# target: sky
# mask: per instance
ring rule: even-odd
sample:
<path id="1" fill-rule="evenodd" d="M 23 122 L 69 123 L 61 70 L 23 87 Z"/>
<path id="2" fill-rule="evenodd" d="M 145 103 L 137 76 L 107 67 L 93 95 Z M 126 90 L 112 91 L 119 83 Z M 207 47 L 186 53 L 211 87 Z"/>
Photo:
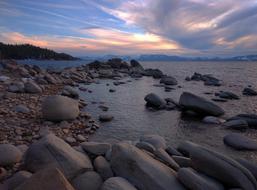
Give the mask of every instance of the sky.
<path id="1" fill-rule="evenodd" d="M 85 56 L 114 54 L 119 55 L 160 54 L 191 56 L 230 56 L 252 54 L 257 54 L 257 0 L 0 0 L 0 42 L 15 44 L 27 43 L 55 50 L 55 51 L 68 53 L 75 56 Z"/>

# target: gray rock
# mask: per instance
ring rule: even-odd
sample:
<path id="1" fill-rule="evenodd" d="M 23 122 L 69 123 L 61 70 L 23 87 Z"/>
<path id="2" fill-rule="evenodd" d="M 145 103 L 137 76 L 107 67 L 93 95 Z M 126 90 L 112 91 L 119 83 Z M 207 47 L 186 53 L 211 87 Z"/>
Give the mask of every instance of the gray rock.
<path id="1" fill-rule="evenodd" d="M 19 171 L 13 175 L 13 176 L 4 182 L 7 184 L 8 188 L 8 190 L 13 190 L 17 188 L 17 187 L 21 185 L 28 179 L 33 175 L 29 172 L 25 171 Z"/>
<path id="2" fill-rule="evenodd" d="M 186 157 L 180 156 L 172 156 L 173 160 L 181 167 L 191 167 L 191 159 Z"/>
<path id="3" fill-rule="evenodd" d="M 136 188 L 125 179 L 120 177 L 114 177 L 110 178 L 104 182 L 103 187 L 102 185 L 101 190 L 137 190 Z"/>
<path id="4" fill-rule="evenodd" d="M 224 91 L 220 91 L 222 92 L 218 93 L 218 95 L 220 98 L 227 99 L 233 99 L 237 100 L 240 99 L 237 95 L 231 92 Z"/>
<path id="5" fill-rule="evenodd" d="M 10 144 L 0 144 L 0 166 L 9 166 L 13 165 L 21 161 L 22 157 L 22 153 L 21 152 L 18 148 Z"/>
<path id="6" fill-rule="evenodd" d="M 97 173 L 93 171 L 88 171 L 90 172 L 85 172 L 85 173 L 80 175 L 74 179 L 73 179 L 72 183 L 73 187 L 77 190 L 99 190 L 102 185 L 103 181 L 100 175 Z"/>
<path id="7" fill-rule="evenodd" d="M 142 190 L 170 190 L 171 188 L 175 190 L 181 190 L 185 188 L 177 181 L 176 177 L 176 173 L 172 169 L 158 161 L 154 159 L 150 156 L 134 146 L 129 144 L 124 143 L 120 143 L 113 145 L 111 159 L 111 166 L 116 175 L 123 177 L 127 179 L 139 189 Z"/>
<path id="8" fill-rule="evenodd" d="M 224 114 L 224 110 L 218 106 L 213 103 L 208 101 L 201 97 L 195 95 L 188 92 L 184 92 L 180 97 L 179 103 L 181 107 L 185 110 L 190 110 L 195 112 L 201 115 L 210 116 L 219 116 Z"/>
<path id="9" fill-rule="evenodd" d="M 208 179 L 203 177 L 198 174 L 193 169 L 187 168 L 180 168 L 178 172 L 178 178 L 184 185 L 186 187 L 191 190 L 223 190 L 224 188 L 222 185 L 216 182 L 209 180 Z"/>
<path id="10" fill-rule="evenodd" d="M 166 142 L 164 138 L 158 135 L 144 135 L 140 137 L 140 141 L 142 142 L 146 142 L 152 145 L 157 149 L 162 148 L 162 149 L 166 149 L 167 147 Z"/>
<path id="11" fill-rule="evenodd" d="M 93 169 L 91 162 L 86 154 L 83 154 L 75 150 L 61 139 L 52 134 L 48 134 L 37 142 L 33 143 L 29 148 L 26 153 L 24 162 L 25 166 L 29 171 L 34 172 L 38 171 L 41 169 L 48 167 L 56 167 L 60 169 L 64 174 L 69 179 L 84 171 L 89 171 Z"/>
<path id="12" fill-rule="evenodd" d="M 248 123 L 244 120 L 240 119 L 236 120 L 234 120 L 228 121 L 223 124 L 224 127 L 228 129 L 234 129 L 239 130 L 246 129 L 248 127 Z"/>
<path id="13" fill-rule="evenodd" d="M 236 116 L 228 119 L 228 121 L 235 120 L 245 120 L 248 124 L 249 127 L 256 128 L 257 126 L 257 115 L 253 114 L 240 114 Z"/>
<path id="14" fill-rule="evenodd" d="M 81 146 L 86 152 L 96 155 L 105 155 L 107 151 L 111 149 L 111 145 L 108 143 L 92 142 L 83 142 L 82 144 L 81 142 Z"/>
<path id="15" fill-rule="evenodd" d="M 257 167 L 256 163 L 251 162 L 245 159 L 239 158 L 235 160 L 237 161 L 243 166 L 250 171 L 255 178 L 256 180 L 257 178 Z"/>
<path id="16" fill-rule="evenodd" d="M 95 170 L 98 172 L 104 181 L 114 176 L 112 170 L 108 161 L 102 156 L 97 156 L 99 157 L 95 158 L 94 163 Z"/>
<path id="17" fill-rule="evenodd" d="M 174 148 L 169 146 L 169 147 L 166 148 L 166 152 L 171 156 L 184 156 Z"/>
<path id="18" fill-rule="evenodd" d="M 42 110 L 43 118 L 50 121 L 55 121 L 72 120 L 76 118 L 79 114 L 79 108 L 78 103 L 77 101 L 67 97 L 61 96 L 55 95 L 57 96 L 50 96 L 45 99 L 42 104 Z"/>
<path id="19" fill-rule="evenodd" d="M 151 93 L 147 95 L 146 95 L 144 99 L 147 103 L 146 105 L 150 107 L 153 107 L 157 109 L 163 109 L 165 106 L 166 102 L 158 96 L 156 95 L 157 94 Z"/>
<path id="20" fill-rule="evenodd" d="M 74 99 L 78 99 L 79 97 L 79 95 L 77 91 L 71 87 L 69 86 L 65 86 L 62 91 L 61 94 L 61 95 L 69 97 Z"/>
<path id="21" fill-rule="evenodd" d="M 10 80 L 10 77 L 2 75 L 1 77 L 0 75 L 0 82 L 5 82 Z"/>
<path id="22" fill-rule="evenodd" d="M 154 151 L 154 155 L 158 158 L 164 163 L 172 168 L 177 171 L 179 168 L 179 166 L 173 159 L 164 149 L 160 148 L 158 149 L 156 149 L 155 153 Z"/>
<path id="23" fill-rule="evenodd" d="M 192 167 L 199 172 L 203 173 L 219 181 L 227 187 L 234 188 L 236 187 L 249 190 L 253 190 L 257 188 L 257 182 L 253 176 L 246 168 L 242 167 L 239 163 L 232 159 L 218 153 L 205 148 L 195 144 L 191 143 L 192 144 L 187 146 L 192 148 L 189 151 L 190 157 L 192 161 Z"/>
<path id="24" fill-rule="evenodd" d="M 154 153 L 155 151 L 155 147 L 149 143 L 145 142 L 139 142 L 135 144 L 137 145 L 136 146 L 137 148 L 145 150 L 151 153 Z"/>
<path id="25" fill-rule="evenodd" d="M 42 93 L 42 88 L 33 81 L 29 81 L 25 83 L 24 88 L 25 92 L 30 93 L 36 94 L 37 93 Z"/>
<path id="26" fill-rule="evenodd" d="M 11 83 L 8 87 L 8 91 L 10 92 L 19 93 L 24 92 L 24 83 L 22 82 L 13 82 L 15 83 Z"/>
<path id="27" fill-rule="evenodd" d="M 247 87 L 248 88 L 244 88 L 243 93 L 242 91 L 243 95 L 250 96 L 257 96 L 257 91 L 254 90 L 254 89 Z"/>
<path id="28" fill-rule="evenodd" d="M 113 120 L 114 117 L 112 115 L 106 114 L 103 114 L 99 115 L 99 121 L 104 122 L 108 122 L 112 120 Z"/>
<path id="29" fill-rule="evenodd" d="M 169 76 L 164 76 L 166 77 L 162 77 L 160 81 L 160 83 L 162 83 L 166 85 L 177 85 L 178 84 L 177 80 L 173 77 Z"/>
<path id="30" fill-rule="evenodd" d="M 202 121 L 205 123 L 210 124 L 219 124 L 224 123 L 224 120 L 217 117 L 211 116 L 208 116 L 204 117 Z"/>
<path id="31" fill-rule="evenodd" d="M 223 139 L 224 143 L 229 146 L 235 149 L 240 150 L 257 150 L 257 142 L 245 136 L 239 134 L 233 133 L 226 135 Z"/>
<path id="32" fill-rule="evenodd" d="M 30 111 L 30 110 L 27 106 L 23 105 L 18 105 L 14 107 L 14 111 L 20 113 L 29 113 Z"/>

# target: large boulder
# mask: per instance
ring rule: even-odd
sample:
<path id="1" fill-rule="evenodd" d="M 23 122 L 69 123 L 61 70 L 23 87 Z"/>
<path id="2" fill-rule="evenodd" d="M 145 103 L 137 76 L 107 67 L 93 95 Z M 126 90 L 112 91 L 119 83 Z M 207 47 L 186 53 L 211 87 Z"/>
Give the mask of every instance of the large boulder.
<path id="1" fill-rule="evenodd" d="M 211 102 L 201 97 L 200 97 L 188 92 L 184 92 L 180 97 L 179 103 L 181 107 L 185 110 L 190 110 L 195 112 L 199 114 L 199 115 L 212 116 L 219 116 L 224 114 L 224 110 L 218 106 Z"/>
<path id="2" fill-rule="evenodd" d="M 22 153 L 21 152 L 18 148 L 13 145 L 9 144 L 0 144 L 0 166 L 6 166 L 13 165 L 20 161 L 21 161 L 22 157 Z"/>
<path id="3" fill-rule="evenodd" d="M 163 76 L 163 72 L 161 70 L 157 69 L 145 69 L 144 75 L 148 76 L 152 76 L 154 78 L 162 78 Z"/>
<path id="4" fill-rule="evenodd" d="M 136 60 L 132 60 L 130 61 L 131 69 L 130 67 L 130 72 L 134 73 L 138 73 L 143 74 L 144 73 L 144 69 L 142 65 L 137 61 Z"/>
<path id="5" fill-rule="evenodd" d="M 8 190 L 13 190 L 28 180 L 32 175 L 30 172 L 24 171 L 20 171 L 16 173 L 10 178 L 4 182 L 8 187 Z"/>
<path id="6" fill-rule="evenodd" d="M 50 121 L 55 121 L 71 120 L 75 119 L 79 114 L 79 110 L 78 101 L 72 99 L 64 96 L 54 95 L 56 96 L 50 96 L 45 99 L 42 104 L 42 110 L 43 118 Z"/>
<path id="7" fill-rule="evenodd" d="M 240 150 L 257 150 L 257 142 L 247 137 L 240 134 L 235 133 L 231 133 L 231 134 L 226 135 L 223 140 L 225 144 L 235 149 Z"/>
<path id="8" fill-rule="evenodd" d="M 162 77 L 160 81 L 160 83 L 162 83 L 166 85 L 177 85 L 178 84 L 177 80 L 173 77 L 169 76 L 164 76 L 166 77 Z"/>
<path id="9" fill-rule="evenodd" d="M 244 167 L 234 160 L 218 153 L 205 148 L 195 144 L 191 143 L 187 147 L 184 143 L 184 147 L 190 148 L 188 149 L 192 163 L 192 167 L 197 171 L 205 174 L 219 181 L 227 187 L 230 188 L 238 188 L 250 190 L 255 190 L 257 187 L 257 183 L 253 175 Z"/>
<path id="10" fill-rule="evenodd" d="M 48 167 L 55 167 L 60 169 L 64 174 L 69 179 L 73 177 L 82 172 L 89 171 L 93 169 L 91 162 L 87 155 L 79 152 L 74 149 L 69 145 L 61 139 L 52 134 L 48 134 L 37 142 L 33 143 L 29 148 L 26 153 L 24 162 L 25 166 L 29 171 L 34 172 L 38 171 L 41 169 Z"/>
<path id="11" fill-rule="evenodd" d="M 74 190 L 74 189 L 61 172 L 61 171 L 56 168 L 48 168 L 37 172 L 24 183 L 14 190 Z"/>
<path id="12" fill-rule="evenodd" d="M 109 162 L 102 156 L 97 156 L 99 157 L 95 158 L 94 162 L 94 166 L 95 170 L 99 173 L 103 180 L 107 180 L 109 178 L 113 177 L 114 175 L 110 166 Z"/>
<path id="13" fill-rule="evenodd" d="M 110 178 L 104 182 L 103 187 L 102 185 L 101 190 L 137 190 L 136 188 L 125 179 L 120 177 L 114 177 Z"/>
<path id="14" fill-rule="evenodd" d="M 146 95 L 144 99 L 147 103 L 146 105 L 150 107 L 153 107 L 157 109 L 161 109 L 165 107 L 166 102 L 158 96 L 156 94 L 152 93 L 151 93 L 147 95 Z"/>
<path id="15" fill-rule="evenodd" d="M 85 172 L 85 173 L 78 176 L 74 179 L 73 179 L 72 183 L 73 187 L 77 190 L 99 190 L 102 185 L 103 181 L 100 175 L 97 173 L 93 171 L 88 171 L 90 172 Z"/>
<path id="16" fill-rule="evenodd" d="M 120 143 L 113 145 L 111 159 L 111 166 L 116 175 L 126 178 L 129 181 L 139 189 L 142 190 L 170 190 L 171 188 L 175 190 L 181 190 L 185 188 L 180 184 L 176 178 L 176 174 L 174 170 L 154 159 L 146 153 L 142 151 L 134 146 L 130 144 L 124 143 Z"/>

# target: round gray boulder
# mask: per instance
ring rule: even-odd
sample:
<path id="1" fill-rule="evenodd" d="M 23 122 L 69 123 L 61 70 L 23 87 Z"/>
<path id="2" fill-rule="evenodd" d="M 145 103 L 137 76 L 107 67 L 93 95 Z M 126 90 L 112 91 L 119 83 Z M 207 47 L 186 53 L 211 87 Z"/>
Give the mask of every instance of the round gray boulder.
<path id="1" fill-rule="evenodd" d="M 20 150 L 16 147 L 14 145 L 8 144 L 0 144 L 0 166 L 5 166 L 14 165 L 16 163 L 20 162 L 22 158 L 22 154 Z"/>

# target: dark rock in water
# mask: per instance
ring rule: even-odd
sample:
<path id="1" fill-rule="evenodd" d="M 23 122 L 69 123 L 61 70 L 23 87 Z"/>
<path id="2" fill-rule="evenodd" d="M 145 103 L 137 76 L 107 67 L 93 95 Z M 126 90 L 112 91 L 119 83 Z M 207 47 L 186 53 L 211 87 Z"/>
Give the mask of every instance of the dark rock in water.
<path id="1" fill-rule="evenodd" d="M 184 185 L 186 187 L 189 189 L 194 190 L 224 190 L 224 189 L 223 185 L 219 183 L 214 180 L 209 179 L 211 178 L 204 177 L 198 174 L 197 172 L 190 168 L 180 168 L 178 172 L 178 178 Z"/>
<path id="2" fill-rule="evenodd" d="M 137 190 L 130 182 L 125 179 L 121 177 L 112 177 L 105 181 L 101 188 L 101 190 Z"/>
<path id="3" fill-rule="evenodd" d="M 79 95 L 77 91 L 71 87 L 69 86 L 65 86 L 62 91 L 61 94 L 61 95 L 69 97 L 74 99 L 78 99 L 79 97 Z"/>
<path id="4" fill-rule="evenodd" d="M 25 113 L 25 114 L 30 112 L 30 110 L 27 106 L 23 105 L 18 105 L 14 107 L 14 111 L 18 112 L 19 113 Z"/>
<path id="5" fill-rule="evenodd" d="M 132 67 L 139 67 L 143 68 L 141 64 L 137 61 L 133 59 L 130 61 L 131 68 Z"/>
<path id="6" fill-rule="evenodd" d="M 247 87 L 246 89 L 245 87 L 242 93 L 243 95 L 250 96 L 257 96 L 257 91 L 254 90 L 254 89 Z"/>
<path id="7" fill-rule="evenodd" d="M 227 102 L 227 100 L 226 99 L 216 98 L 211 99 L 216 102 Z"/>
<path id="8" fill-rule="evenodd" d="M 156 150 L 157 149 L 166 149 L 167 147 L 166 142 L 164 138 L 158 135 L 144 135 L 140 137 L 140 141 L 142 142 L 146 142 L 154 146 Z"/>
<path id="9" fill-rule="evenodd" d="M 107 122 L 113 120 L 114 117 L 111 115 L 103 114 L 105 115 L 100 115 L 99 117 L 99 121 L 103 122 Z"/>
<path id="10" fill-rule="evenodd" d="M 144 75 L 147 76 L 152 76 L 154 78 L 162 78 L 163 74 L 162 71 L 161 71 L 158 69 L 145 69 L 145 71 Z"/>
<path id="11" fill-rule="evenodd" d="M 245 120 L 248 124 L 249 128 L 250 127 L 256 128 L 257 126 L 257 115 L 253 114 L 240 114 L 238 115 L 228 119 L 228 121 L 235 120 Z"/>
<path id="12" fill-rule="evenodd" d="M 144 99 L 147 103 L 147 106 L 156 108 L 157 109 L 162 109 L 164 108 L 166 103 L 165 102 L 165 101 L 155 94 L 153 93 L 149 93 L 151 94 L 146 95 Z"/>
<path id="13" fill-rule="evenodd" d="M 224 123 L 223 126 L 228 129 L 232 129 L 241 130 L 248 128 L 248 123 L 244 120 L 239 119 L 237 120 L 231 120 Z"/>
<path id="14" fill-rule="evenodd" d="M 130 67 L 131 76 L 135 77 L 133 78 L 139 78 L 143 76 L 141 75 L 145 73 L 143 72 L 145 72 L 143 67 L 139 62 L 135 60 L 131 60 L 130 62 L 131 68 Z"/>
<path id="15" fill-rule="evenodd" d="M 210 116 L 219 116 L 224 114 L 224 110 L 218 106 L 213 103 L 208 101 L 201 97 L 195 95 L 188 92 L 184 92 L 180 97 L 179 103 L 181 107 L 185 110 L 191 110 L 199 114 L 199 115 Z"/>
<path id="16" fill-rule="evenodd" d="M 232 134 L 226 135 L 223 140 L 225 144 L 235 149 L 240 150 L 257 150 L 257 142 L 245 136 L 239 134 L 233 133 Z"/>
<path id="17" fill-rule="evenodd" d="M 256 180 L 257 178 L 257 164 L 255 163 L 253 163 L 247 160 L 241 158 L 237 158 L 239 159 L 236 159 L 239 163 L 251 172 L 255 178 Z"/>
<path id="18" fill-rule="evenodd" d="M 216 78 L 211 75 L 203 75 L 198 73 L 194 73 L 194 74 L 190 79 L 189 77 L 185 79 L 187 80 L 202 81 L 204 82 L 204 85 L 211 86 L 221 86 L 221 84 L 220 80 Z"/>
<path id="19" fill-rule="evenodd" d="M 240 99 L 237 95 L 231 92 L 223 91 L 222 91 L 218 94 L 220 98 L 227 99 L 233 99 L 237 100 Z"/>
<path id="20" fill-rule="evenodd" d="M 122 69 L 127 69 L 129 68 L 129 64 L 122 60 L 123 59 L 117 58 L 112 58 L 114 59 L 109 59 L 106 64 L 110 65 L 112 69 L 113 68 L 116 69 L 120 69 L 124 68 Z"/>
<path id="21" fill-rule="evenodd" d="M 257 187 L 257 183 L 253 175 L 244 167 L 240 164 L 234 160 L 218 153 L 205 148 L 195 144 L 191 143 L 188 150 L 192 161 L 192 167 L 197 171 L 205 174 L 219 181 L 223 184 L 228 188 L 240 188 L 250 190 L 255 190 Z"/>
<path id="22" fill-rule="evenodd" d="M 187 81 L 191 81 L 191 79 L 188 75 L 185 79 Z"/>
<path id="23" fill-rule="evenodd" d="M 114 92 L 117 90 L 113 89 L 109 89 L 109 92 L 113 93 Z"/>
<path id="24" fill-rule="evenodd" d="M 142 190 L 168 190 L 172 189 L 177 190 L 182 190 L 186 189 L 177 181 L 176 174 L 172 169 L 158 161 L 134 146 L 126 143 L 120 143 L 113 145 L 111 159 L 111 166 L 116 175 L 126 178 L 129 181 L 139 189 Z"/>
<path id="25" fill-rule="evenodd" d="M 166 77 L 162 77 L 160 81 L 160 83 L 162 83 L 166 85 L 177 85 L 178 84 L 177 80 L 173 77 L 169 76 L 164 76 Z"/>

